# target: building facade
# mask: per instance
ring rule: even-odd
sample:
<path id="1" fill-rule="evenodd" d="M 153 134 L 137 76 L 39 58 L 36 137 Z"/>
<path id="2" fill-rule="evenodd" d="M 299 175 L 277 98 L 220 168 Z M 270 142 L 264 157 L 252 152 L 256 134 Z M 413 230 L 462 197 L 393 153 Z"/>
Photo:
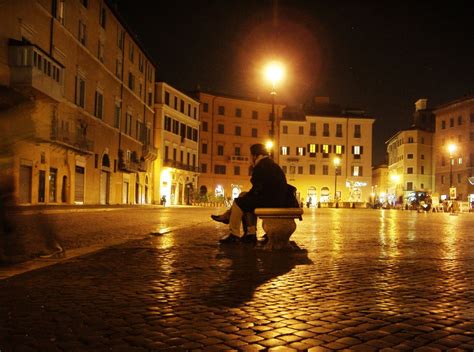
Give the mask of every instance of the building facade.
<path id="1" fill-rule="evenodd" d="M 436 132 L 434 138 L 435 186 L 436 190 L 442 200 L 453 198 L 463 201 L 474 202 L 474 187 L 473 183 L 474 169 L 474 97 L 470 96 L 443 105 L 436 108 L 434 112 L 436 116 Z M 450 154 L 449 147 L 450 145 L 455 146 Z M 449 188 L 455 189 L 453 194 L 450 195 Z"/>
<path id="2" fill-rule="evenodd" d="M 272 104 L 269 102 L 208 92 L 195 92 L 196 98 L 200 103 L 201 132 L 200 137 L 200 163 L 199 192 L 202 196 L 207 195 L 208 199 L 218 198 L 233 199 L 242 191 L 250 189 L 250 145 L 257 143 L 266 143 L 270 138 Z M 275 133 L 278 137 L 278 127 L 283 105 L 275 104 Z M 276 140 L 274 148 L 278 148 L 278 140 Z"/>
<path id="3" fill-rule="evenodd" d="M 433 164 L 432 160 L 433 150 L 433 132 L 425 131 L 414 127 L 409 129 L 398 132 L 387 141 L 389 184 L 389 200 L 391 204 L 398 203 L 404 203 L 412 201 L 416 195 L 415 192 L 433 193 Z"/>
<path id="4" fill-rule="evenodd" d="M 15 130 L 2 132 L 15 142 L 2 150 L 11 157 L 3 170 L 12 174 L 16 202 L 22 204 L 140 204 L 151 202 L 151 181 L 152 163 L 156 155 L 151 145 L 152 135 L 155 66 L 140 45 L 107 1 L 21 0 L 1 2 L 0 7 L 0 84 L 4 89 L 24 97 L 4 111 L 5 126 L 15 126 Z"/>
<path id="5" fill-rule="evenodd" d="M 379 164 L 381 165 L 374 166 L 372 170 L 372 189 L 373 199 L 374 203 L 381 204 L 385 204 L 388 200 L 387 196 L 389 188 L 389 183 L 388 164 Z"/>
<path id="6" fill-rule="evenodd" d="M 158 149 L 158 157 L 154 167 L 154 179 L 155 201 L 159 200 L 163 203 L 172 205 L 191 204 L 196 191 L 199 172 L 199 102 L 169 85 L 160 81 L 156 86 L 156 91 L 154 144 Z"/>
<path id="7" fill-rule="evenodd" d="M 409 203 L 419 198 L 420 192 L 423 194 L 432 194 L 434 191 L 434 180 L 433 145 L 435 125 L 435 116 L 432 110 L 428 108 L 428 103 L 427 99 L 418 99 L 415 103 L 415 111 L 413 115 L 413 122 L 411 127 L 407 129 L 399 131 L 386 142 L 387 147 L 388 165 L 388 200 L 392 205 L 396 203 L 400 204 Z"/>
<path id="8" fill-rule="evenodd" d="M 372 178 L 372 127 L 375 120 L 366 116 L 362 111 L 344 111 L 338 107 L 329 104 L 328 99 L 322 104 L 317 100 L 315 105 L 302 111 L 287 109 L 284 114 L 280 126 L 280 164 L 285 172 L 289 183 L 297 187 L 301 202 L 313 205 L 337 201 L 357 203 L 370 201 Z"/>

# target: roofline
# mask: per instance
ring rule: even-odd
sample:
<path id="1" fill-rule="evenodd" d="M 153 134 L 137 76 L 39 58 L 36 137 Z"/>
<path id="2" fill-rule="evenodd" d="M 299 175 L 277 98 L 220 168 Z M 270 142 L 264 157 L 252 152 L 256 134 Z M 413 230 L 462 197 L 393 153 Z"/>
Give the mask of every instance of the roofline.
<path id="1" fill-rule="evenodd" d="M 155 81 L 155 85 L 157 85 L 161 84 L 164 86 L 168 87 L 177 92 L 187 97 L 198 105 L 202 104 L 197 100 L 189 95 L 189 94 L 182 91 L 168 83 L 164 81 Z"/>
<path id="2" fill-rule="evenodd" d="M 470 94 L 469 96 L 460 98 L 454 100 L 440 105 L 434 109 L 432 111 L 436 113 L 439 110 L 441 110 L 456 104 L 462 103 L 469 100 L 474 99 L 474 94 Z"/>
<path id="3" fill-rule="evenodd" d="M 112 0 L 105 0 L 105 2 L 109 9 L 117 19 L 119 22 L 129 34 L 131 38 L 135 41 L 135 44 L 137 44 L 141 50 L 148 59 L 150 63 L 154 66 L 156 72 L 157 68 L 157 64 L 152 57 L 145 48 L 139 39 L 135 31 L 131 29 L 131 28 L 124 19 L 120 13 L 117 7 L 117 4 Z"/>
<path id="4" fill-rule="evenodd" d="M 272 100 L 263 100 L 256 98 L 247 97 L 234 95 L 231 94 L 212 91 L 207 91 L 198 89 L 187 93 L 190 94 L 206 94 L 218 97 L 233 99 L 238 100 L 242 100 L 257 103 L 268 104 L 272 104 Z M 275 101 L 275 106 L 281 106 L 285 107 L 288 105 L 285 103 L 276 103 Z"/>

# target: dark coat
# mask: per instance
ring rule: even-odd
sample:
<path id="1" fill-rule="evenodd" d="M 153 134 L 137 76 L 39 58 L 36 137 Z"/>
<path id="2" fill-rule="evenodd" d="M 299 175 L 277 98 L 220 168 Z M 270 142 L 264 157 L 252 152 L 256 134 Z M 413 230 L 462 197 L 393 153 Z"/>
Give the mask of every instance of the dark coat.
<path id="1" fill-rule="evenodd" d="M 279 208 L 288 206 L 288 197 L 289 187 L 287 183 L 285 175 L 279 165 L 269 158 L 264 158 L 258 162 L 256 166 L 253 169 L 250 181 L 253 187 L 244 195 L 234 200 L 240 208 L 245 212 L 251 212 L 258 208 Z"/>

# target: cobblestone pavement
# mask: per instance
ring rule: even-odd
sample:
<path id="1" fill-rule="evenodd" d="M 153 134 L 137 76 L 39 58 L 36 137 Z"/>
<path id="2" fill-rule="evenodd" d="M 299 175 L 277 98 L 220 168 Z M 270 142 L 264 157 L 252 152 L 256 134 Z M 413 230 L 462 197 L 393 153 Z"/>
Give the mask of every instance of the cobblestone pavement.
<path id="1" fill-rule="evenodd" d="M 307 211 L 293 238 L 302 250 L 291 253 L 264 253 L 246 245 L 217 246 L 217 239 L 226 232 L 226 226 L 203 219 L 200 224 L 155 237 L 133 241 L 0 281 L 0 351 L 73 351 L 96 350 L 131 351 L 162 350 L 322 351 L 329 350 L 387 351 L 396 350 L 436 351 L 443 349 L 474 351 L 474 214 L 449 215 L 440 213 L 426 214 L 396 210 L 319 209 Z"/>

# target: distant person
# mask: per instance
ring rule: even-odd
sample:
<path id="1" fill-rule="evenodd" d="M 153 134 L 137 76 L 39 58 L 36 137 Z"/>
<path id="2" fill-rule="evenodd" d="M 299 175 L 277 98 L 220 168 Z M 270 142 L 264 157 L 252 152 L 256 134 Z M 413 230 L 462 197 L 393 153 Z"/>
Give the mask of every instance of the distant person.
<path id="1" fill-rule="evenodd" d="M 161 202 L 160 200 L 161 205 L 166 206 L 166 200 L 167 202 L 166 195 L 163 195 L 161 198 Z"/>
<path id="2" fill-rule="evenodd" d="M 211 215 L 213 220 L 229 224 L 230 233 L 219 241 L 223 244 L 240 242 L 249 243 L 257 243 L 256 230 L 257 219 L 254 214 L 255 208 L 267 208 L 298 207 L 298 202 L 295 197 L 295 188 L 287 183 L 285 175 L 280 166 L 271 159 L 268 152 L 263 144 L 253 144 L 250 149 L 253 168 L 250 181 L 252 185 L 251 189 L 234 200 L 230 210 L 221 215 Z M 246 224 L 247 232 L 242 237 L 240 229 L 243 218 Z"/>

